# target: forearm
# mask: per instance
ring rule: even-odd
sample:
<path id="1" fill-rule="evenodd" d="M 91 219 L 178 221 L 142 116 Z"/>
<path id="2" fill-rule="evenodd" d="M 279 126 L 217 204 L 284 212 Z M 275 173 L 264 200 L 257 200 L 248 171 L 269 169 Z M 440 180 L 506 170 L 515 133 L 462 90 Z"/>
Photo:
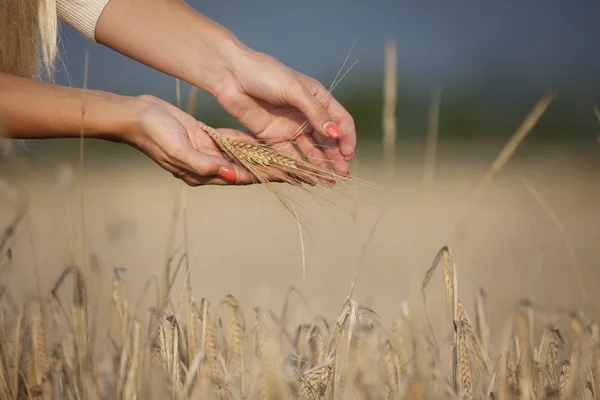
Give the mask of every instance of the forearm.
<path id="1" fill-rule="evenodd" d="M 0 73 L 0 127 L 9 137 L 21 139 L 70 138 L 81 136 L 82 121 L 85 137 L 98 138 L 115 141 L 121 141 L 125 133 L 134 131 L 137 118 L 137 103 L 135 98 L 130 98 L 97 91 L 77 89 L 57 86 L 17 77 L 8 74 Z M 86 111 L 82 120 L 82 110 Z"/>
<path id="2" fill-rule="evenodd" d="M 111 0 L 104 9 L 97 23 L 95 37 L 96 41 L 142 63 L 162 72 L 192 84 L 214 95 L 218 90 L 222 81 L 226 78 L 230 68 L 235 62 L 235 56 L 246 48 L 242 43 L 228 30 L 200 14 L 180 0 Z"/>

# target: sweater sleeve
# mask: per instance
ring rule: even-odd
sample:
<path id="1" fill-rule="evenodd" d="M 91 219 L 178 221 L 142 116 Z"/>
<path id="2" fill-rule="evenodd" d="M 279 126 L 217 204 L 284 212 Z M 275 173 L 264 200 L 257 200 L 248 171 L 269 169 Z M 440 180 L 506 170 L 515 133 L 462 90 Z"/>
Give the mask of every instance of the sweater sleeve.
<path id="1" fill-rule="evenodd" d="M 95 28 L 98 20 L 103 10 L 110 0 L 56 0 L 57 8 L 57 15 L 59 19 L 92 42 L 96 43 L 95 36 Z"/>

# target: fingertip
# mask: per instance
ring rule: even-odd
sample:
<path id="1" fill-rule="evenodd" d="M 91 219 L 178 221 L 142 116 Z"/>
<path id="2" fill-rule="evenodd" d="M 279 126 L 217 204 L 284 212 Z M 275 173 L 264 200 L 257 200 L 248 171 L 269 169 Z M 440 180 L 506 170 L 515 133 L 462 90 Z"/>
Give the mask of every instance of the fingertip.
<path id="1" fill-rule="evenodd" d="M 353 138 L 349 136 L 344 136 L 339 142 L 339 146 L 340 152 L 342 155 L 347 161 L 353 158 L 354 158 L 355 154 L 356 146 L 356 141 L 351 139 Z"/>
<path id="2" fill-rule="evenodd" d="M 351 176 L 351 172 L 352 171 L 348 170 L 347 174 L 343 175 L 342 177 L 342 181 L 344 182 L 348 182 L 350 180 Z"/>

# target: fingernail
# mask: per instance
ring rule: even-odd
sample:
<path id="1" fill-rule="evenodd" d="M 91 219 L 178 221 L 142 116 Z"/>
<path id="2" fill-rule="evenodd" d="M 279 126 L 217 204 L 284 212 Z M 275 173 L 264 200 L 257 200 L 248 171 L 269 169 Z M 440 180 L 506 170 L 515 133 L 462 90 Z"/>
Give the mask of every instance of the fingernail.
<path id="1" fill-rule="evenodd" d="M 235 183 L 236 181 L 236 174 L 234 170 L 225 167 L 221 167 L 219 170 L 219 175 L 222 179 L 231 183 Z"/>
<path id="2" fill-rule="evenodd" d="M 336 139 L 342 135 L 341 131 L 335 124 L 331 122 L 327 122 L 324 126 L 324 128 L 327 134 L 331 137 L 335 139 Z"/>
<path id="3" fill-rule="evenodd" d="M 348 161 L 352 159 L 355 155 L 355 152 L 352 152 L 350 155 L 346 156 L 345 157 L 346 161 Z"/>

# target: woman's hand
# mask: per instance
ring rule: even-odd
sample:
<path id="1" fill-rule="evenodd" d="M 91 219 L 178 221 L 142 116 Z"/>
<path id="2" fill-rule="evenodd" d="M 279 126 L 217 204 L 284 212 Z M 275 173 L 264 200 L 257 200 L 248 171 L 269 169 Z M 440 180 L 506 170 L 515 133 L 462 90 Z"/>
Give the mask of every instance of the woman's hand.
<path id="1" fill-rule="evenodd" d="M 139 97 L 139 123 L 132 134 L 124 135 L 122 140 L 135 147 L 147 155 L 161 167 L 191 186 L 196 186 L 210 184 L 248 184 L 253 183 L 257 180 L 246 170 L 232 163 L 221 151 L 214 142 L 198 125 L 196 119 L 171 104 L 154 97 L 145 95 Z M 250 140 L 244 133 L 230 129 L 218 129 L 219 133 L 230 138 Z"/>
<path id="2" fill-rule="evenodd" d="M 322 85 L 312 78 L 292 70 L 270 57 L 249 49 L 241 49 L 238 55 L 232 57 L 233 62 L 228 77 L 220 80 L 221 84 L 216 91 L 216 98 L 227 111 L 260 139 L 273 143 L 282 143 L 278 150 L 293 156 L 298 153 L 288 140 L 294 139 L 302 153 L 314 164 L 328 169 L 327 160 L 331 163 L 332 170 L 342 175 L 349 175 L 348 161 L 353 157 L 356 143 L 356 134 L 353 120 L 349 113 L 336 101 Z M 302 129 L 305 122 L 309 123 Z"/>

